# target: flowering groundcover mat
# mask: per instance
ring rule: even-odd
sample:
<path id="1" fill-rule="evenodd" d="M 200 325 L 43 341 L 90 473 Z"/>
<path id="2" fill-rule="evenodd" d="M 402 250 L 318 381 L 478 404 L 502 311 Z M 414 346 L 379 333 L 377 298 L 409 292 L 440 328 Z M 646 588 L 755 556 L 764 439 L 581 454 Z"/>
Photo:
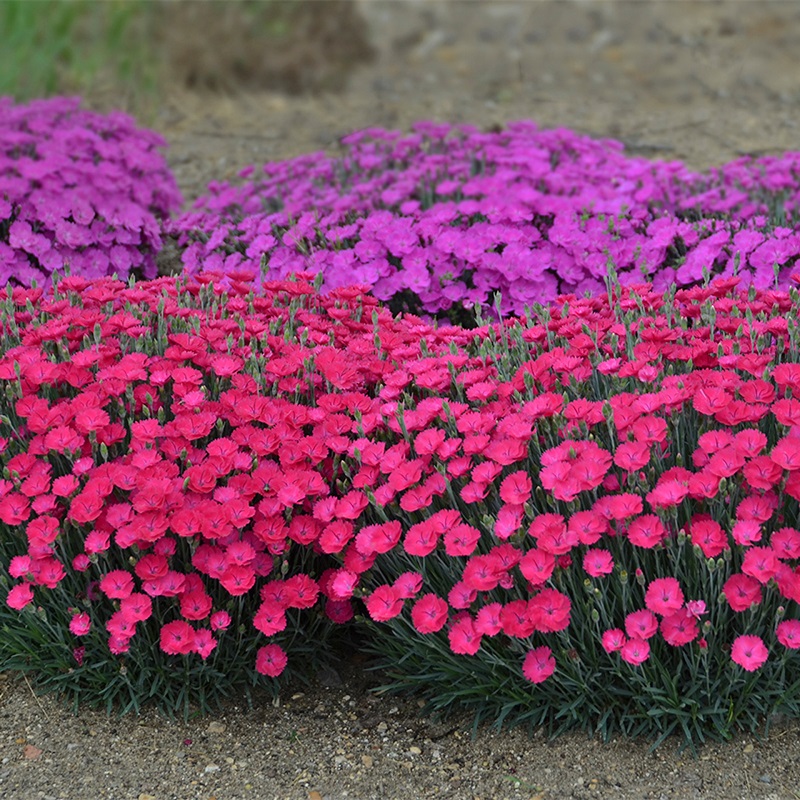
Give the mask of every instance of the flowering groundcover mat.
<path id="1" fill-rule="evenodd" d="M 673 166 L 625 159 L 617 146 L 519 124 L 498 135 L 464 131 L 450 143 L 448 129 L 430 127 L 407 138 L 374 131 L 351 138 L 352 162 L 309 157 L 266 167 L 267 182 L 213 187 L 193 211 L 164 226 L 183 237 L 185 273 L 141 282 L 77 273 L 41 288 L 11 287 L 2 308 L 0 542 L 0 582 L 5 586 L 0 662 L 72 697 L 127 710 L 153 699 L 166 710 L 206 708 L 242 685 L 272 688 L 332 657 L 336 640 L 355 624 L 385 672 L 388 690 L 418 690 L 439 710 L 467 706 L 482 720 L 650 736 L 656 744 L 676 732 L 688 743 L 758 728 L 776 711 L 797 716 L 800 578 L 797 291 L 788 279 L 796 258 L 794 157 L 731 164 L 703 177 Z M 39 186 L 34 183 L 1 224 L 16 258 L 38 258 L 12 232 Z M 60 234 L 30 225 L 58 254 Z M 393 300 L 425 316 L 392 313 Z M 466 319 L 466 327 L 441 324 L 446 314 Z M 494 290 L 505 288 L 491 308 L 481 307 Z"/>

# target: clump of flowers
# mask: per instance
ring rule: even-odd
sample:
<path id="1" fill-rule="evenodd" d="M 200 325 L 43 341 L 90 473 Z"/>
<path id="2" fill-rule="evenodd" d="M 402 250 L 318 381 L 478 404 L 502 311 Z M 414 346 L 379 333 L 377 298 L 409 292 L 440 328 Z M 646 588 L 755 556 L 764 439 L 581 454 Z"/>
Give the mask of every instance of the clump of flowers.
<path id="1" fill-rule="evenodd" d="M 388 423 L 400 439 L 400 459 L 360 442 L 351 454 L 362 469 L 374 462 L 379 474 L 370 488 L 370 508 L 353 542 L 367 569 L 343 565 L 330 584 L 345 597 L 364 597 L 370 647 L 388 673 L 387 691 L 418 690 L 438 709 L 467 706 L 481 719 L 513 720 L 558 731 L 577 726 L 606 736 L 615 729 L 660 740 L 678 732 L 688 743 L 756 726 L 778 708 L 797 715 L 800 635 L 800 499 L 797 406 L 800 293 L 737 291 L 737 278 L 660 296 L 650 285 L 610 286 L 606 297 L 562 297 L 549 309 L 538 306 L 533 316 L 475 330 L 480 365 L 431 359 L 431 372 L 404 368 L 381 394 Z"/>
<path id="2" fill-rule="evenodd" d="M 100 114 L 81 109 L 79 99 L 59 97 L 16 106 L 10 98 L 0 98 L 0 284 L 16 286 L 46 285 L 54 272 L 68 270 L 91 279 L 116 274 L 126 278 L 132 271 L 151 278 L 156 276 L 155 258 L 162 245 L 161 223 L 182 204 L 178 188 L 159 150 L 166 143 L 157 133 L 137 128 L 133 119 L 119 112 Z"/>
<path id="3" fill-rule="evenodd" d="M 567 130 L 540 130 L 531 122 L 517 122 L 500 132 L 486 133 L 471 127 L 419 123 L 410 136 L 374 128 L 345 137 L 340 157 L 312 154 L 243 171 L 243 184 L 215 183 L 170 229 L 183 248 L 182 260 L 188 271 L 251 268 L 274 280 L 301 269 L 323 275 L 323 292 L 354 282 L 368 285 L 375 296 L 394 310 L 474 322 L 473 307 L 490 304 L 495 292 L 502 295 L 500 313 L 521 315 L 533 302 L 550 303 L 560 294 L 601 293 L 609 264 L 613 264 L 623 285 L 648 280 L 658 289 L 699 285 L 705 275 L 741 276 L 743 286 L 786 286 L 800 250 L 796 213 L 800 188 L 800 154 L 791 153 L 779 158 L 741 159 L 704 174 L 691 172 L 679 162 L 656 162 L 626 156 L 620 142 L 587 138 Z"/>
<path id="4" fill-rule="evenodd" d="M 242 681 L 273 679 L 308 660 L 337 624 L 362 620 L 394 690 L 417 688 L 437 707 L 471 706 L 479 717 L 663 738 L 676 731 L 689 742 L 755 727 L 772 711 L 797 712 L 800 556 L 794 395 L 798 382 L 797 292 L 736 290 L 736 278 L 662 296 L 646 284 L 624 288 L 609 279 L 606 296 L 565 297 L 525 318 L 467 329 L 435 327 L 412 316 L 395 318 L 359 285 L 320 295 L 305 275 L 252 290 L 252 276 L 235 273 L 223 293 L 220 274 L 136 284 L 68 278 L 58 283 L 52 298 L 18 288 L 2 307 L 2 457 L 0 562 L 6 591 L 0 651 L 5 664 L 35 670 L 57 687 L 93 698 L 126 697 L 129 708 L 154 695 L 170 703 L 190 684 L 209 694 Z"/>

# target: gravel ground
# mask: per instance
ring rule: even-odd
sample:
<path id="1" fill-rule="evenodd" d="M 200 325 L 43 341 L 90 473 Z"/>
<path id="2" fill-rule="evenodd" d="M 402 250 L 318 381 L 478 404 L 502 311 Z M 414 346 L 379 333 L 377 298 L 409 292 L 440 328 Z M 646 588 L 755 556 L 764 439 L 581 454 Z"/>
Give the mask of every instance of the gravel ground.
<path id="1" fill-rule="evenodd" d="M 515 2 L 455 2 L 358 0 L 352 9 L 364 22 L 341 30 L 352 48 L 352 67 L 338 52 L 331 82 L 303 79 L 315 30 L 330 32 L 342 12 L 323 2 L 316 6 L 319 24 L 306 28 L 291 71 L 297 86 L 342 86 L 339 90 L 294 95 L 269 82 L 269 57 L 262 83 L 241 92 L 225 81 L 226 94 L 203 93 L 178 84 L 168 89 L 154 124 L 170 142 L 169 160 L 189 201 L 212 179 L 232 179 L 243 166 L 323 149 L 335 154 L 339 137 L 366 125 L 406 129 L 416 120 L 432 119 L 487 127 L 529 117 L 546 127 L 563 127 L 624 140 L 631 152 L 705 168 L 745 154 L 765 154 L 798 148 L 800 4 L 792 2 Z M 334 679 L 288 693 L 277 707 L 267 700 L 251 710 L 233 706 L 210 718 L 174 723 L 149 712 L 120 719 L 84 709 L 75 717 L 50 697 L 36 697 L 21 675 L 0 675 L 0 798 L 11 800 L 171 800 L 295 800 L 458 798 L 536 798 L 705 798 L 716 800 L 800 798 L 800 726 L 793 722 L 775 726 L 766 742 L 750 736 L 700 748 L 697 759 L 670 741 L 652 754 L 644 742 L 613 741 L 605 745 L 575 734 L 550 741 L 540 732 L 479 730 L 474 738 L 468 716 L 436 721 L 422 715 L 415 699 L 378 697 L 368 691 L 376 679 L 354 660 Z M 287 74 L 285 51 L 279 68 Z"/>

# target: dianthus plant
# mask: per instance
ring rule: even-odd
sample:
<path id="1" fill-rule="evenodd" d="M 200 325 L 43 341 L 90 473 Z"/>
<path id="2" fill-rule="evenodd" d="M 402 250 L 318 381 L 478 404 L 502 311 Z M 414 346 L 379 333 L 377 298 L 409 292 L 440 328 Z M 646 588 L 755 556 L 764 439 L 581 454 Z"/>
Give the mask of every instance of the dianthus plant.
<path id="1" fill-rule="evenodd" d="M 130 709 L 152 699 L 168 712 L 209 706 L 238 687 L 279 688 L 278 676 L 308 675 L 332 659 L 331 628 L 353 617 L 349 602 L 321 598 L 318 583 L 328 552 L 311 547 L 322 528 L 312 503 L 329 495 L 354 414 L 369 411 L 374 401 L 367 395 L 341 389 L 369 389 L 390 365 L 373 357 L 360 341 L 372 322 L 359 323 L 361 289 L 317 302 L 312 285 L 301 281 L 275 284 L 260 298 L 241 290 L 228 297 L 209 285 L 210 278 L 186 283 L 170 279 L 128 285 L 112 278 L 93 282 L 73 276 L 56 283 L 54 295 L 17 288 L 3 304 L 0 368 L 3 479 L 0 483 L 0 582 L 6 586 L 0 618 L 0 664 L 30 671 L 38 681 L 75 698 Z"/>
<path id="2" fill-rule="evenodd" d="M 48 284 L 53 271 L 68 269 L 89 279 L 116 274 L 125 278 L 133 271 L 148 277 L 156 276 L 156 256 L 162 245 L 161 222 L 182 203 L 177 186 L 159 149 L 166 144 L 156 133 L 137 128 L 133 119 L 119 112 L 104 115 L 81 109 L 79 99 L 59 97 L 16 106 L 10 98 L 0 98 L 0 285 L 27 286 Z"/>
<path id="3" fill-rule="evenodd" d="M 351 452 L 353 463 L 372 476 L 369 510 L 349 533 L 369 569 L 357 571 L 345 562 L 330 582 L 335 597 L 363 596 L 370 646 L 389 675 L 385 690 L 419 690 L 436 710 L 467 706 L 481 719 L 546 724 L 553 732 L 576 726 L 608 737 L 613 731 L 650 736 L 656 744 L 675 732 L 688 744 L 761 726 L 776 710 L 798 715 L 800 624 L 800 440 L 798 292 L 734 292 L 737 279 L 717 280 L 709 287 L 658 294 L 648 284 L 626 289 L 610 283 L 607 297 L 565 298 L 527 319 L 481 328 L 471 348 L 481 359 L 474 365 L 458 352 L 398 371 L 381 394 L 389 424 L 401 442 L 389 448 L 367 436 Z"/>
<path id="4" fill-rule="evenodd" d="M 788 153 L 778 158 L 740 159 L 701 175 L 678 162 L 655 162 L 626 155 L 620 142 L 592 139 L 568 130 L 541 130 L 533 122 L 515 122 L 505 130 L 488 133 L 469 127 L 419 123 L 410 135 L 373 128 L 344 137 L 341 155 L 312 154 L 242 172 L 242 185 L 214 182 L 190 211 L 169 225 L 182 248 L 183 265 L 190 271 L 256 269 L 272 280 L 302 269 L 323 275 L 323 292 L 354 282 L 368 285 L 376 297 L 392 308 L 474 325 L 474 309 L 501 292 L 501 314 L 519 314 L 535 302 L 548 304 L 562 293 L 602 293 L 609 262 L 624 285 L 650 280 L 656 289 L 701 285 L 705 274 L 742 277 L 742 287 L 785 287 L 800 251 L 796 212 L 800 187 L 800 153 Z"/>
<path id="5" fill-rule="evenodd" d="M 738 288 L 736 277 L 662 295 L 647 284 L 621 287 L 610 275 L 604 295 L 563 297 L 523 318 L 466 329 L 435 327 L 412 316 L 394 318 L 358 285 L 319 295 L 306 276 L 268 284 L 258 295 L 241 274 L 228 275 L 229 292 L 219 290 L 220 274 L 135 285 L 66 279 L 52 298 L 18 289 L 3 307 L 2 409 L 4 482 L 0 485 L 0 559 L 7 582 L 0 661 L 45 669 L 52 683 L 101 696 L 108 680 L 135 705 L 152 689 L 175 701 L 181 686 L 225 686 L 236 677 L 264 681 L 320 652 L 331 624 L 362 621 L 392 690 L 417 689 L 438 709 L 467 706 L 476 718 L 651 736 L 655 744 L 677 731 L 687 743 L 757 727 L 775 711 L 798 715 L 800 598 L 799 442 L 798 292 Z"/>

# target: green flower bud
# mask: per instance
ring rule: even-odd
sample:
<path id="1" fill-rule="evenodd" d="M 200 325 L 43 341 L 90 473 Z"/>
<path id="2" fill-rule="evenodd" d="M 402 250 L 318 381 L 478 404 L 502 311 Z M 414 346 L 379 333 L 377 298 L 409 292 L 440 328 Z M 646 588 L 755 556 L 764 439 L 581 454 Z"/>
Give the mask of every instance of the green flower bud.
<path id="1" fill-rule="evenodd" d="M 619 574 L 620 582 L 624 584 L 626 584 L 628 580 L 628 574 L 626 570 L 621 570 Z"/>
<path id="2" fill-rule="evenodd" d="M 593 607 L 591 614 L 591 615 L 593 622 L 598 623 L 600 619 L 600 617 L 599 613 L 596 608 L 595 610 Z"/>

